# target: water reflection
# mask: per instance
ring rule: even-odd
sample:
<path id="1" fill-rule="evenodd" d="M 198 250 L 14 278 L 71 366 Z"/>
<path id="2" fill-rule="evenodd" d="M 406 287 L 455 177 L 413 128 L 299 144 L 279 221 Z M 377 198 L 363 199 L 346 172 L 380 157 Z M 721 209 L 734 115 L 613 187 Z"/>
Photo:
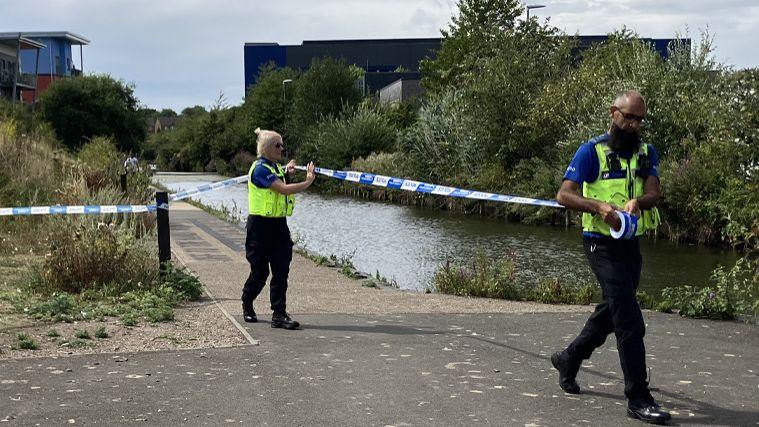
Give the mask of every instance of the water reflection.
<path id="1" fill-rule="evenodd" d="M 593 279 L 584 256 L 579 230 L 567 230 L 557 227 L 524 225 L 470 215 L 457 214 L 372 201 L 359 200 L 341 196 L 327 196 L 306 193 L 298 195 L 294 214 L 288 221 L 292 231 L 306 248 L 324 255 L 350 256 L 358 269 L 372 274 L 376 272 L 395 281 L 404 289 L 423 290 L 429 285 L 435 269 L 448 259 L 467 260 L 480 248 L 493 257 L 510 255 L 515 259 L 522 277 L 535 281 L 540 277 L 555 276 L 571 282 L 585 282 Z M 731 252 L 708 248 L 674 244 L 664 241 L 644 240 L 641 245 L 644 259 L 640 288 L 654 293 L 663 287 L 686 284 L 701 286 L 706 284 L 712 270 L 719 264 L 732 265 L 736 256 Z M 218 208 L 223 206 L 234 212 L 241 221 L 247 216 L 247 189 L 244 184 L 198 195 L 196 200 Z M 156 179 L 174 192 L 223 179 L 217 176 L 201 174 L 159 174 Z"/>

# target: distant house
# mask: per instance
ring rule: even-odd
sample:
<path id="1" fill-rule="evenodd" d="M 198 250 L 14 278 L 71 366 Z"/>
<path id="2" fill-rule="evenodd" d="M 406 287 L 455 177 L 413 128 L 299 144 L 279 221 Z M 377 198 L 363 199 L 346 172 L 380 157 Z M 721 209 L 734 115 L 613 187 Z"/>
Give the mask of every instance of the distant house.
<path id="1" fill-rule="evenodd" d="M 47 32 L 23 32 L 22 36 L 46 45 L 39 53 L 39 70 L 37 80 L 37 89 L 39 93 L 44 92 L 52 82 L 59 79 L 81 75 L 83 71 L 83 45 L 89 45 L 90 41 L 84 37 L 67 31 L 49 31 Z M 32 52 L 21 52 L 21 68 L 24 73 L 34 73 L 35 64 Z M 79 46 L 79 67 L 77 69 L 72 51 L 72 46 Z M 25 102 L 34 102 L 33 94 L 25 91 L 23 97 Z"/>
<path id="2" fill-rule="evenodd" d="M 156 120 L 152 118 L 146 118 L 145 121 L 146 126 L 149 134 L 155 133 L 155 124 Z"/>
<path id="3" fill-rule="evenodd" d="M 35 100 L 37 93 L 37 72 L 39 68 L 39 62 L 40 50 L 47 47 L 42 43 L 32 39 L 20 33 L 0 33 L 0 98 L 16 101 L 22 99 L 22 93 L 29 93 L 31 100 Z M 24 56 L 30 56 L 33 60 L 29 67 L 24 68 L 20 65 Z"/>
<path id="4" fill-rule="evenodd" d="M 178 121 L 179 117 L 159 117 L 156 118 L 152 133 L 158 133 L 168 131 L 174 128 Z"/>

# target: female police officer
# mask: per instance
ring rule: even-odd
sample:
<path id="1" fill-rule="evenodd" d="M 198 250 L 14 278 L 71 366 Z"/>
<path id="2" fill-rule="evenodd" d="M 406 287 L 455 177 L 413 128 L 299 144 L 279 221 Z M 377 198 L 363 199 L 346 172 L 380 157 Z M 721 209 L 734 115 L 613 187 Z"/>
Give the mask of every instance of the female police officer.
<path id="1" fill-rule="evenodd" d="M 313 162 L 308 164 L 306 181 L 298 183 L 286 183 L 285 174 L 295 172 L 295 160 L 289 162 L 284 169 L 278 162 L 283 159 L 283 141 L 278 132 L 256 129 L 258 158 L 250 168 L 248 183 L 249 215 L 247 220 L 246 257 L 251 267 L 251 272 L 243 287 L 242 298 L 243 317 L 246 322 L 258 322 L 252 303 L 264 287 L 271 265 L 270 298 L 273 313 L 271 327 L 275 328 L 296 329 L 300 324 L 291 319 L 286 310 L 286 296 L 289 267 L 292 257 L 292 242 L 286 220 L 292 213 L 294 205 L 294 194 L 303 191 L 311 185 L 315 178 Z"/>

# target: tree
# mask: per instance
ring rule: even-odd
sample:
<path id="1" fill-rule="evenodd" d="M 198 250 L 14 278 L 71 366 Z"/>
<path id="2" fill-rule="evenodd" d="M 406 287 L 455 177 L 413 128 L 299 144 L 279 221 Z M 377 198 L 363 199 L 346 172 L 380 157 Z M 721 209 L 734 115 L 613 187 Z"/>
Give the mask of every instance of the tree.
<path id="1" fill-rule="evenodd" d="M 75 78 L 63 79 L 54 82 L 40 97 L 40 110 L 44 119 L 50 122 L 57 135 L 68 148 L 76 149 L 95 136 L 112 137 L 122 151 L 138 151 L 139 146 L 146 139 L 146 130 L 143 115 L 139 112 L 138 101 L 134 94 L 134 86 L 106 75 L 89 75 Z"/>
<path id="2" fill-rule="evenodd" d="M 457 4 L 459 15 L 453 17 L 448 29 L 441 30 L 442 38 L 441 47 L 436 54 L 436 58 L 423 60 L 420 64 L 420 70 L 424 76 L 421 83 L 426 89 L 435 92 L 443 91 L 448 87 L 455 84 L 461 77 L 473 71 L 477 62 L 482 59 L 492 56 L 496 48 L 499 36 L 513 30 L 516 18 L 521 15 L 523 8 L 518 0 L 459 0 Z"/>
<path id="3" fill-rule="evenodd" d="M 299 75 L 298 71 L 288 68 L 277 69 L 273 63 L 262 66 L 256 83 L 249 89 L 242 107 L 241 118 L 246 121 L 253 130 L 258 127 L 265 129 L 274 130 L 280 133 L 286 133 L 285 125 L 291 114 L 293 102 L 293 86 Z M 291 80 L 290 84 L 282 83 L 287 80 Z"/>
<path id="4" fill-rule="evenodd" d="M 355 74 L 344 60 L 337 60 L 325 57 L 313 61 L 310 67 L 297 81 L 294 89 L 293 102 L 293 122 L 299 127 L 307 127 L 316 123 L 323 117 L 331 116 L 335 117 L 343 110 L 344 106 L 354 107 L 361 99 L 361 95 L 355 84 Z"/>

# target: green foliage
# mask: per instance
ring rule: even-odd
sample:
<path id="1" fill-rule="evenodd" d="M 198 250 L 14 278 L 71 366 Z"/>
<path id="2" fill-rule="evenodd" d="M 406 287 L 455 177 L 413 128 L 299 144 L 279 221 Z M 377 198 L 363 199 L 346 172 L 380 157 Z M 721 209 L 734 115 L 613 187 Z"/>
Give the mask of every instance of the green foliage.
<path id="1" fill-rule="evenodd" d="M 259 76 L 256 82 L 248 91 L 242 107 L 243 115 L 242 120 L 248 123 L 249 135 L 254 135 L 253 130 L 258 127 L 264 129 L 273 130 L 285 135 L 286 131 L 285 125 L 291 115 L 293 103 L 293 88 L 299 76 L 299 72 L 289 68 L 278 69 L 272 64 L 267 64 L 260 69 Z M 293 80 L 288 83 L 282 83 L 287 80 Z"/>
<path id="2" fill-rule="evenodd" d="M 369 155 L 374 152 L 394 151 L 397 134 L 396 129 L 386 116 L 375 107 L 363 105 L 354 112 L 345 112 L 338 118 L 327 118 L 311 128 L 305 139 L 299 157 L 306 161 L 313 161 L 323 167 L 335 169 L 342 169 L 349 165 L 353 159 Z"/>
<path id="3" fill-rule="evenodd" d="M 663 302 L 659 308 L 663 311 L 678 310 L 681 316 L 726 320 L 733 319 L 739 314 L 754 316 L 759 316 L 759 260 L 745 257 L 739 260 L 733 268 L 726 270 L 720 266 L 713 272 L 712 279 L 714 286 L 699 288 L 688 286 L 665 288 L 662 292 L 662 298 Z"/>
<path id="4" fill-rule="evenodd" d="M 91 340 L 93 338 L 87 330 L 76 330 L 74 335 L 75 335 L 76 338 L 81 339 Z"/>
<path id="5" fill-rule="evenodd" d="M 589 283 L 581 286 L 575 286 L 564 284 L 557 278 L 544 278 L 539 281 L 537 286 L 532 292 L 532 300 L 539 302 L 551 304 L 576 304 L 585 305 L 589 304 L 595 300 L 597 285 Z"/>
<path id="6" fill-rule="evenodd" d="M 20 349 L 32 350 L 36 350 L 39 348 L 39 344 L 32 338 L 28 335 L 23 333 L 17 333 L 17 340 L 16 347 Z"/>
<path id="7" fill-rule="evenodd" d="M 55 329 L 52 329 L 48 331 L 47 336 L 52 338 L 56 338 L 61 336 L 59 332 Z"/>
<path id="8" fill-rule="evenodd" d="M 60 224 L 51 233 L 51 251 L 39 273 L 38 280 L 39 286 L 58 291 L 76 293 L 95 288 L 103 284 L 114 284 L 122 292 L 140 288 L 156 280 L 158 273 L 155 258 L 153 239 L 146 237 L 136 237 L 134 229 L 126 224 L 119 225 L 115 224 L 99 223 L 96 218 L 66 217 L 56 221 Z"/>
<path id="9" fill-rule="evenodd" d="M 119 172 L 123 169 L 122 165 L 123 163 L 122 156 L 115 145 L 110 139 L 102 137 L 95 137 L 93 140 L 82 146 L 78 153 L 77 157 L 87 168 L 85 179 L 91 188 L 102 188 L 109 185 L 114 186 Z"/>
<path id="10" fill-rule="evenodd" d="M 350 108 L 356 106 L 360 100 L 361 95 L 355 85 L 356 77 L 344 60 L 337 60 L 326 57 L 322 59 L 315 59 L 307 71 L 302 74 L 295 83 L 292 105 L 292 129 L 304 130 L 317 123 L 322 117 L 336 117 L 345 107 Z"/>
<path id="11" fill-rule="evenodd" d="M 515 280 L 515 263 L 509 259 L 503 259 L 491 261 L 483 251 L 478 251 L 470 262 L 459 264 L 447 262 L 444 266 L 435 273 L 433 281 L 435 289 L 439 292 L 453 295 L 520 300 L 523 294 L 521 287 Z"/>
<path id="12" fill-rule="evenodd" d="M 138 150 L 140 144 L 146 137 L 145 121 L 138 111 L 138 99 L 133 95 L 134 87 L 107 75 L 89 75 L 75 78 L 57 80 L 40 96 L 39 103 L 42 117 L 49 122 L 62 142 L 71 149 L 76 149 L 88 140 L 96 136 L 108 136 L 113 137 L 122 151 Z"/>

